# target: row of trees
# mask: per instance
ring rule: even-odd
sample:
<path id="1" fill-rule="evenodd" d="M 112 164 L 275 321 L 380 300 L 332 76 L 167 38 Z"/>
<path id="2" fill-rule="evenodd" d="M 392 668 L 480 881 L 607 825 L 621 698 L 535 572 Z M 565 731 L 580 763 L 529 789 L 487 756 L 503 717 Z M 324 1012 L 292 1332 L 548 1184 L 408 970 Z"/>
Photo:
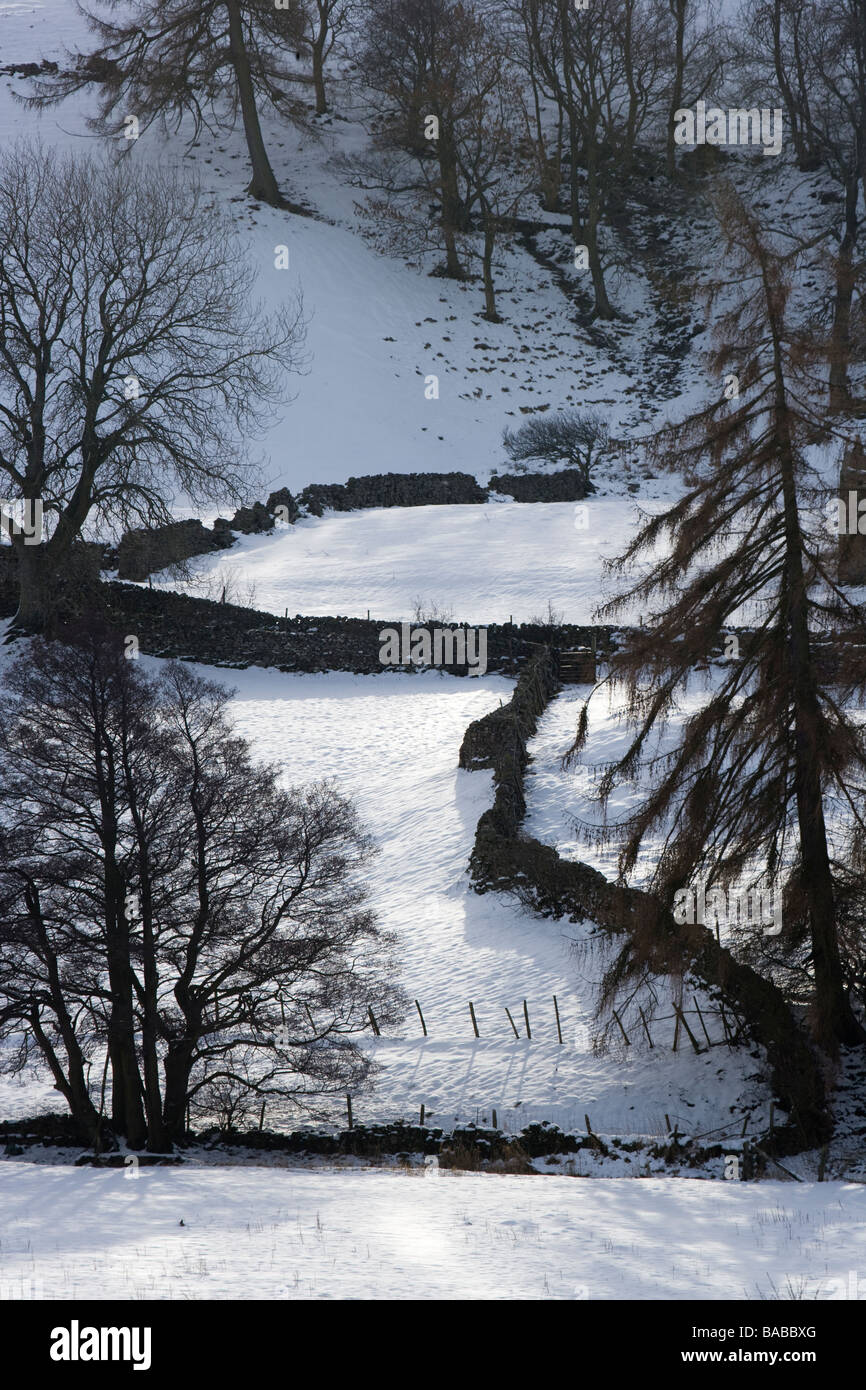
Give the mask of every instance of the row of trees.
<path id="1" fill-rule="evenodd" d="M 807 229 L 829 249 L 834 269 L 832 404 L 841 410 L 851 402 L 846 372 L 852 346 L 852 304 L 863 251 L 860 241 L 866 156 L 866 13 L 862 0 L 832 0 L 828 4 L 797 0 L 766 0 L 745 4 L 737 25 L 725 25 L 705 0 L 609 0 L 580 7 L 563 0 L 505 0 L 496 4 L 429 0 L 368 0 L 366 35 L 360 49 L 359 66 L 372 95 L 378 140 L 396 159 L 382 174 L 393 216 L 406 217 L 399 195 L 414 187 L 434 197 L 445 255 L 444 274 L 463 275 L 457 240 L 478 222 L 486 257 L 496 235 L 511 228 L 518 213 L 540 205 L 548 211 L 568 210 L 572 242 L 586 248 L 595 317 L 615 318 L 606 275 L 614 245 L 602 232 L 612 210 L 619 210 L 644 177 L 678 177 L 674 113 L 701 100 L 727 100 L 737 108 L 782 106 L 800 170 L 824 169 L 839 186 L 841 205 Z M 421 122 L 431 114 L 436 117 L 437 140 L 424 141 Z M 488 317 L 495 317 L 489 268 L 484 267 Z"/>
<path id="2" fill-rule="evenodd" d="M 678 175 L 673 113 L 702 99 L 729 99 L 737 107 L 783 105 L 794 151 L 803 171 L 822 165 L 839 184 L 843 207 L 820 225 L 837 255 L 834 394 L 842 403 L 862 208 L 857 193 L 866 169 L 866 11 L 861 0 L 749 0 L 736 25 L 722 23 L 711 0 L 611 0 L 579 6 L 566 0 L 252 0 L 137 0 L 131 6 L 115 3 L 88 18 L 98 43 L 90 55 L 40 84 L 35 101 L 54 102 L 100 78 L 98 130 L 119 134 L 130 112 L 145 130 L 153 121 L 178 124 L 188 116 L 193 139 L 203 126 L 223 130 L 242 118 L 252 170 L 251 193 L 277 206 L 285 204 L 265 146 L 259 114 L 266 109 L 288 120 L 305 120 L 292 51 L 310 54 L 317 113 L 326 110 L 325 62 L 337 46 L 361 78 L 360 99 L 381 156 L 360 172 L 360 181 L 381 191 L 370 210 L 391 220 L 397 244 L 422 240 L 430 202 L 436 209 L 434 241 L 444 250 L 443 274 L 461 278 L 469 252 L 481 260 L 488 317 L 496 318 L 492 265 L 495 242 L 532 205 L 568 212 L 573 243 L 586 247 L 595 315 L 607 320 L 616 314 L 608 289 L 605 221 L 636 173 Z"/>
<path id="3" fill-rule="evenodd" d="M 331 1096 L 362 1085 L 371 1067 L 357 1040 L 371 1005 L 382 1022 L 395 1020 L 402 1003 L 391 982 L 390 944 L 374 922 L 362 876 L 373 851 L 351 804 L 329 782 L 292 790 L 282 785 L 277 768 L 259 763 L 226 718 L 229 692 L 174 663 L 153 678 L 126 656 L 121 638 L 94 628 L 66 634 L 65 645 L 36 640 L 11 668 L 0 703 L 0 1055 L 7 1070 L 42 1062 L 67 1102 L 82 1139 L 98 1144 L 123 1135 L 130 1146 L 165 1153 L 186 1131 L 188 1107 L 194 1116 L 267 1103 L 315 1109 Z"/>

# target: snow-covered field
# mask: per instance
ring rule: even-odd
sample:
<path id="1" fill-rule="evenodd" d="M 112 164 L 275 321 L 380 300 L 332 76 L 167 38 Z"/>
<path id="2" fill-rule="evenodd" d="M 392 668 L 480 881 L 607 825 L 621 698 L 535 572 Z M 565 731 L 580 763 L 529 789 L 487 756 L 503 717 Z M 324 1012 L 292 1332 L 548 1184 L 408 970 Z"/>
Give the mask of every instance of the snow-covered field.
<path id="1" fill-rule="evenodd" d="M 866 1187 L 842 1184 L 710 1184 L 689 1179 L 598 1182 L 562 1177 L 540 1179 L 459 1173 L 328 1172 L 277 1169 L 143 1170 L 132 1181 L 125 1173 L 0 1165 L 0 1210 L 4 1212 L 0 1286 L 6 1297 L 36 1296 L 58 1299 L 550 1299 L 826 1299 L 866 1295 Z"/>
<path id="2" fill-rule="evenodd" d="M 612 879 L 617 877 L 617 843 L 599 845 L 578 835 L 576 821 L 595 827 L 601 824 L 601 811 L 592 800 L 599 769 L 625 754 L 631 740 L 623 709 L 623 696 L 602 685 L 594 694 L 588 685 L 566 685 L 548 706 L 529 745 L 530 761 L 526 777 L 527 816 L 524 823 L 527 833 L 556 848 L 562 858 L 586 861 Z M 696 676 L 664 733 L 649 744 L 654 752 L 663 752 L 675 746 L 681 721 L 709 696 L 711 676 Z M 576 764 L 564 770 L 560 762 L 575 735 L 580 708 L 591 694 L 589 738 Z M 638 802 L 642 787 L 625 782 L 616 788 L 609 801 L 610 822 L 624 821 Z M 649 837 L 629 882 L 639 887 L 655 864 L 654 854 L 661 845 L 657 834 Z"/>
<path id="3" fill-rule="evenodd" d="M 216 598 L 227 580 L 232 594 L 263 611 L 381 618 L 400 622 L 433 611 L 470 623 L 547 621 L 550 605 L 561 622 L 588 623 L 611 588 L 602 571 L 604 559 L 614 557 L 632 534 L 638 512 L 632 497 L 591 498 L 585 503 L 503 503 L 382 509 L 329 515 L 279 527 L 271 534 L 239 537 L 233 549 L 191 560 L 192 579 L 184 582 L 164 572 L 152 582 L 165 587 Z M 661 504 L 645 502 L 644 511 Z"/>
<path id="4" fill-rule="evenodd" d="M 531 1121 L 549 1120 L 567 1129 L 583 1129 L 587 1112 L 597 1133 L 664 1135 L 666 1114 L 682 1133 L 739 1135 L 747 1112 L 759 1126 L 769 1101 L 758 1058 L 722 1047 L 697 1057 L 689 1046 L 672 1053 L 673 1022 L 655 1024 L 658 1046 L 596 1055 L 591 1046 L 596 986 L 606 957 L 604 943 L 591 944 L 591 927 L 543 921 L 502 896 L 474 894 L 465 872 L 478 817 L 492 799 L 491 773 L 460 771 L 456 762 L 466 725 L 510 696 L 511 683 L 497 676 L 468 680 L 431 673 L 410 676 L 293 675 L 254 668 L 231 674 L 236 724 L 265 758 L 279 762 L 288 781 L 303 782 L 328 774 L 354 796 L 382 851 L 373 868 L 373 900 L 384 925 L 397 933 L 404 988 L 421 1005 L 429 1033 L 425 1039 L 414 1005 L 401 1028 L 369 1043 L 382 1070 L 373 1093 L 353 1099 L 356 1120 L 417 1119 L 422 1103 L 432 1124 L 487 1120 L 517 1131 Z M 32 1113 L 52 1097 L 50 1086 L 1 1080 L 0 1113 L 10 1116 Z M 715 1040 L 724 1035 L 704 996 L 700 995 Z M 558 1043 L 553 996 L 560 1010 L 564 1043 Z M 468 1002 L 474 1005 L 481 1038 L 474 1038 Z M 525 1038 L 523 1000 L 528 1007 L 532 1039 Z M 505 1010 L 510 1009 L 522 1036 L 515 1038 Z M 199 668 L 223 680 L 226 673 Z"/>
<path id="5" fill-rule="evenodd" d="M 665 1113 L 691 1133 L 739 1123 L 731 1116 L 767 1103 L 767 1091 L 754 1080 L 757 1065 L 746 1051 L 733 1056 L 721 1048 L 699 1058 L 690 1051 L 632 1049 L 634 1055 L 596 1057 L 589 1048 L 595 990 L 603 953 L 583 957 L 575 950 L 591 929 L 537 919 L 500 895 L 479 896 L 470 890 L 466 870 L 478 816 L 491 803 L 492 775 L 457 768 L 458 749 L 468 722 L 510 697 L 511 683 L 500 677 L 466 680 L 441 675 L 297 676 L 253 669 L 231 675 L 238 692 L 233 708 L 238 727 L 293 780 L 307 780 L 326 772 L 351 791 L 383 851 L 374 868 L 374 898 L 384 923 L 398 934 L 404 987 L 421 1005 L 430 1036 L 424 1038 L 414 1008 L 399 1033 L 373 1043 L 382 1072 L 375 1094 L 355 1107 L 358 1118 L 417 1117 L 422 1102 L 435 1123 L 488 1117 L 494 1107 L 502 1124 L 515 1128 L 541 1118 L 581 1129 L 586 1111 L 599 1132 L 662 1134 Z M 505 1009 L 520 1021 L 524 998 L 529 1008 L 532 1039 L 515 1039 Z M 557 1043 L 553 995 L 561 1008 L 564 1044 Z M 474 1002 L 481 1038 L 474 1039 L 468 1001 Z"/>

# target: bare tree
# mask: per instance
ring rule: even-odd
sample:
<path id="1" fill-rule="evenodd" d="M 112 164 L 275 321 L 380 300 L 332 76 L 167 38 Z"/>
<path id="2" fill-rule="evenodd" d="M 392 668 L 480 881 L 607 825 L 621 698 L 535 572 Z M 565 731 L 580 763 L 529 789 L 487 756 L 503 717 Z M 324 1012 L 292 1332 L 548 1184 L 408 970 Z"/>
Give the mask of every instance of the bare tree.
<path id="1" fill-rule="evenodd" d="M 456 125 L 455 136 L 456 157 L 466 191 L 467 208 L 471 216 L 478 209 L 482 234 L 481 266 L 485 300 L 484 317 L 490 322 L 501 322 L 496 303 L 493 269 L 493 258 L 496 244 L 510 229 L 523 204 L 531 183 L 530 171 L 522 151 L 525 123 L 521 118 L 523 94 L 514 74 L 509 71 L 504 52 L 500 57 L 500 77 L 494 88 L 488 90 L 484 74 L 491 49 L 491 38 L 483 30 L 474 37 L 480 51 L 476 60 L 474 46 L 468 50 L 472 71 L 478 86 L 477 100 Z"/>
<path id="2" fill-rule="evenodd" d="M 672 23 L 668 41 L 669 49 L 666 66 L 670 82 L 666 135 L 666 163 L 668 177 L 674 178 L 676 171 L 675 113 L 685 106 L 690 106 L 707 95 L 714 84 L 722 80 L 729 43 L 727 31 L 712 22 L 707 5 L 699 0 L 668 0 Z"/>
<path id="3" fill-rule="evenodd" d="M 458 250 L 458 236 L 469 230 L 469 208 L 461 180 L 457 146 L 460 126 L 477 111 L 479 101 L 496 88 L 499 78 L 500 46 L 485 41 L 482 17 L 469 5 L 456 0 L 368 0 L 365 40 L 360 56 L 361 69 L 377 104 L 381 126 L 380 139 L 412 156 L 421 183 L 438 199 L 440 228 L 446 254 L 445 274 L 459 280 L 465 273 Z M 417 176 L 403 184 L 408 191 L 419 187 Z"/>
<path id="4" fill-rule="evenodd" d="M 320 1108 L 327 1097 L 362 1084 L 371 1071 L 358 1039 L 372 1005 L 381 1024 L 396 1018 L 402 999 L 393 984 L 389 946 L 369 908 L 363 873 L 373 851 L 351 804 L 329 782 L 287 790 L 275 769 L 259 763 L 226 719 L 229 692 L 176 664 L 154 680 L 125 658 L 122 638 L 80 629 L 66 646 L 37 639 L 13 667 L 0 706 L 0 843 L 0 1036 L 18 1043 L 9 1063 L 14 1069 L 37 1056 L 48 1065 L 83 1134 L 97 1134 L 102 1057 L 110 1080 L 111 1128 L 132 1146 L 164 1151 L 182 1137 L 189 1102 L 233 1092 L 234 1098 Z"/>
<path id="5" fill-rule="evenodd" d="M 98 39 L 98 47 L 76 63 L 37 83 L 36 105 L 51 105 L 87 86 L 98 76 L 101 100 L 95 128 L 124 134 L 128 117 L 133 117 L 142 131 L 157 119 L 178 127 L 185 116 L 192 119 L 193 139 L 197 139 L 202 128 L 219 129 L 234 126 L 240 109 L 252 170 L 248 192 L 273 206 L 286 206 L 267 154 L 258 113 L 262 103 L 285 114 L 298 114 L 298 106 L 286 94 L 293 77 L 281 60 L 280 51 L 295 44 L 303 22 L 298 0 L 275 5 L 272 0 L 134 0 L 131 6 L 123 0 L 106 0 L 107 15 L 90 10 L 76 0 L 77 7 Z"/>
<path id="6" fill-rule="evenodd" d="M 508 44 L 511 61 L 514 67 L 524 75 L 527 90 L 520 102 L 527 135 L 538 173 L 539 198 L 545 211 L 556 212 L 559 206 L 562 179 L 565 109 L 562 103 L 555 103 L 555 121 L 550 120 L 546 109 L 550 101 L 538 63 L 534 36 L 539 24 L 539 0 L 505 0 L 503 7 L 510 20 Z M 547 43 L 554 44 L 558 41 L 555 28 L 547 31 Z M 551 53 L 553 71 L 558 71 L 558 59 Z"/>
<path id="7" fill-rule="evenodd" d="M 324 115 L 329 109 L 325 84 L 325 65 L 341 33 L 349 27 L 358 0 L 299 0 L 301 11 L 299 38 L 301 45 L 309 47 L 312 63 L 316 115 Z"/>
<path id="8" fill-rule="evenodd" d="M 57 155 L 24 143 L 0 158 L 0 468 L 11 496 L 43 504 L 47 536 L 40 545 L 14 535 L 21 589 L 18 623 L 35 629 L 47 622 L 73 544 L 87 522 L 159 523 L 171 520 L 167 506 L 173 486 L 197 500 L 243 499 L 253 472 L 247 444 L 269 417 L 269 407 L 286 398 L 285 371 L 299 368 L 303 326 L 300 301 L 267 317 L 253 297 L 256 272 L 234 236 L 231 223 L 196 190 L 169 174 Z"/>
<path id="9" fill-rule="evenodd" d="M 591 472 L 608 443 L 609 435 L 603 417 L 596 411 L 566 411 L 531 419 L 514 431 L 506 429 L 503 435 L 503 444 L 511 460 L 516 463 L 536 459 L 553 464 L 566 463 L 582 472 L 587 491 L 592 491 Z"/>
<path id="10" fill-rule="evenodd" d="M 522 0 L 525 36 L 532 49 L 534 81 L 564 114 L 567 128 L 571 225 L 575 242 L 586 247 L 594 300 L 593 315 L 607 320 L 615 317 L 605 281 L 605 261 L 600 234 L 612 185 L 628 173 L 642 129 L 661 106 L 665 89 L 667 16 L 641 0 L 615 0 L 577 10 L 564 0 Z"/>

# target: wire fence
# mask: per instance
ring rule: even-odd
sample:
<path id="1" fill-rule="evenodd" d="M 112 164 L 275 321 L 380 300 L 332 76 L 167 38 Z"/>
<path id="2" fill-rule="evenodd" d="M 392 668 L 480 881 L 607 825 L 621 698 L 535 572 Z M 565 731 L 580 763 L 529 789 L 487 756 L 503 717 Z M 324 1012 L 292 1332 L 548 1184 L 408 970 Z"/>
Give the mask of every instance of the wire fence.
<path id="1" fill-rule="evenodd" d="M 609 1047 L 611 1035 L 620 1037 L 626 1048 L 646 1046 L 647 1050 L 667 1046 L 667 1040 L 660 1037 L 658 1025 L 672 1022 L 674 1026 L 670 1048 L 675 1051 L 685 1044 L 698 1054 L 719 1046 L 735 1047 L 747 1037 L 747 1028 L 730 1007 L 726 1008 L 720 1003 L 702 1006 L 693 995 L 693 1007 L 673 1004 L 673 1014 L 648 1014 L 639 1005 L 628 1017 L 611 1008 L 611 1017 L 600 1027 L 594 1040 L 594 1051 L 604 1051 Z M 466 1001 L 467 1030 L 475 1039 L 500 1037 L 503 1033 L 515 1039 L 554 1041 L 566 1046 L 559 998 L 552 994 L 553 1014 L 542 1014 L 524 998 L 521 1007 L 498 1006 L 484 1011 L 485 1030 L 483 1034 L 475 999 Z M 419 1000 L 415 998 L 414 1005 L 423 1037 L 430 1036 L 427 1017 Z M 374 1036 L 381 1037 L 381 1031 L 372 1006 L 368 1006 L 368 1022 Z M 501 1028 L 486 1026 L 494 1016 L 502 1019 Z M 589 1038 L 589 1029 L 581 1023 L 577 1032 Z"/>

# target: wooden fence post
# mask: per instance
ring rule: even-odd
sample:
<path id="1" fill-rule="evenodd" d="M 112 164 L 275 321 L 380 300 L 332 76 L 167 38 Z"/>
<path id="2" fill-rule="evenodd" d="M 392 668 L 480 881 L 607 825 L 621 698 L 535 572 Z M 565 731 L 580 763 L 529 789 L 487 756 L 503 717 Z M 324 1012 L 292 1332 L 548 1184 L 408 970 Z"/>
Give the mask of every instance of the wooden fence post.
<path id="1" fill-rule="evenodd" d="M 515 1036 L 517 1039 L 520 1036 L 515 1023 L 509 1009 L 505 1005 L 505 1011 L 507 1015 Z"/>
<path id="2" fill-rule="evenodd" d="M 424 1037 L 428 1036 L 427 1028 L 419 1001 L 416 999 L 414 1002 L 420 1019 Z"/>
<path id="3" fill-rule="evenodd" d="M 696 1038 L 689 1026 L 683 1010 L 678 1006 L 674 1005 L 678 1017 L 682 1019 L 683 1026 L 692 1044 L 694 1050 L 696 1054 L 700 1054 L 701 1050 Z"/>
<path id="4" fill-rule="evenodd" d="M 693 1000 L 696 1008 L 707 1043 L 708 1047 L 712 1046 L 711 1040 L 696 996 L 693 996 Z"/>
<path id="5" fill-rule="evenodd" d="M 623 1036 L 626 1046 L 630 1046 L 630 1040 L 616 1010 L 612 1010 L 615 1019 Z"/>
<path id="6" fill-rule="evenodd" d="M 724 1008 L 720 1001 L 719 1006 L 719 1011 L 722 1023 L 726 1041 L 731 1051 L 733 1047 L 732 1036 Z"/>
<path id="7" fill-rule="evenodd" d="M 480 1038 L 480 1035 L 477 1023 L 473 1002 L 469 1001 L 469 1006 L 474 1033 L 476 1038 Z"/>
<path id="8" fill-rule="evenodd" d="M 532 1037 L 527 1003 L 526 998 L 523 1001 L 523 1007 L 527 1034 L 527 1038 L 531 1040 Z"/>
<path id="9" fill-rule="evenodd" d="M 554 1004 L 558 1039 L 559 1044 L 562 1045 L 563 1041 L 560 1018 L 557 999 L 556 995 L 553 995 L 553 1000 Z"/>

